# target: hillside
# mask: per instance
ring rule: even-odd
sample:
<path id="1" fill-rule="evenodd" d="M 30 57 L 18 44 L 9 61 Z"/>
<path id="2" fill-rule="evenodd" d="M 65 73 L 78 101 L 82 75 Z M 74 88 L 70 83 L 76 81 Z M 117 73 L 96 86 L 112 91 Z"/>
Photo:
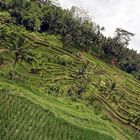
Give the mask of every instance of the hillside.
<path id="1" fill-rule="evenodd" d="M 67 139 L 76 140 L 136 140 L 140 139 L 140 81 L 137 80 L 130 75 L 120 70 L 115 67 L 105 63 L 95 57 L 94 56 L 74 48 L 70 50 L 64 46 L 60 36 L 52 34 L 32 32 L 27 31 L 24 27 L 9 23 L 2 23 L 0 26 L 0 100 L 0 139 L 5 140 L 13 140 L 18 139 L 26 140 L 30 139 L 43 140 L 69 140 Z M 30 56 L 27 62 L 20 56 L 20 60 L 16 63 L 14 75 L 11 79 L 11 71 L 15 62 L 15 56 L 16 52 L 12 51 L 12 47 L 17 43 L 20 36 L 23 36 L 26 40 L 26 49 Z"/>

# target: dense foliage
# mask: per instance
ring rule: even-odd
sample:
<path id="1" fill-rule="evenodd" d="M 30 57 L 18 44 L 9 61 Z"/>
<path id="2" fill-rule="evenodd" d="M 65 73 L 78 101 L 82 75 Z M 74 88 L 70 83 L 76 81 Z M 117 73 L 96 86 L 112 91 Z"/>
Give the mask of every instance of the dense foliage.
<path id="1" fill-rule="evenodd" d="M 88 52 L 94 55 L 99 57 L 107 62 L 111 63 L 116 66 L 125 71 L 134 75 L 138 79 L 140 80 L 140 54 L 133 50 L 128 49 L 129 42 L 134 34 L 119 28 L 116 29 L 116 34 L 113 38 L 109 37 L 105 37 L 102 33 L 103 28 L 93 22 L 87 16 L 80 16 L 76 13 L 77 11 L 75 6 L 70 10 L 63 9 L 60 7 L 53 5 L 49 2 L 41 0 L 0 0 L 0 10 L 9 12 L 12 18 L 10 21 L 16 24 L 20 25 L 25 26 L 28 30 L 37 32 L 43 32 L 51 34 L 57 34 L 61 35 L 64 44 L 63 45 L 67 50 L 71 51 L 72 47 L 80 49 L 80 50 Z M 9 22 L 9 20 L 6 21 Z"/>

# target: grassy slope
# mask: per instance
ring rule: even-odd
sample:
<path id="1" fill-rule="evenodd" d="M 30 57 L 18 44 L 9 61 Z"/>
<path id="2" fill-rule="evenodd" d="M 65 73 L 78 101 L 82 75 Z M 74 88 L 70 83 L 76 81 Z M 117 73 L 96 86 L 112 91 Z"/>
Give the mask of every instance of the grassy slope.
<path id="1" fill-rule="evenodd" d="M 129 75 L 94 58 L 90 55 L 81 53 L 79 57 L 76 56 L 76 49 L 74 54 L 69 53 L 63 49 L 59 36 L 49 35 L 42 35 L 38 33 L 30 33 L 21 27 L 4 24 L 0 26 L 6 29 L 5 40 L 1 40 L 0 53 L 4 60 L 4 64 L 0 64 L 0 113 L 0 131 L 1 129 L 0 139 L 51 139 L 78 139 L 111 140 L 116 139 L 118 140 L 139 139 L 139 134 L 136 129 L 140 127 L 139 123 L 136 127 L 133 122 L 129 124 L 129 119 L 140 111 L 140 82 Z M 18 64 L 16 70 L 16 80 L 14 81 L 8 80 L 8 73 L 14 61 L 13 56 L 5 49 L 8 44 L 12 44 L 13 40 L 13 33 L 24 35 L 28 40 L 29 47 L 34 55 L 36 62 L 31 65 L 23 62 Z M 71 99 L 67 94 L 73 83 L 75 79 L 74 88 L 78 85 L 83 86 L 87 89 L 79 98 L 74 97 Z M 117 84 L 116 90 L 113 92 L 106 98 L 100 92 L 100 85 L 110 86 L 115 81 Z M 86 70 L 85 74 L 88 81 L 80 77 L 75 80 L 77 74 L 87 60 L 90 62 Z M 92 106 L 87 105 L 89 97 L 96 97 Z M 34 74 L 30 72 L 31 68 L 38 69 L 38 73 Z M 41 76 L 43 72 L 44 76 Z"/>

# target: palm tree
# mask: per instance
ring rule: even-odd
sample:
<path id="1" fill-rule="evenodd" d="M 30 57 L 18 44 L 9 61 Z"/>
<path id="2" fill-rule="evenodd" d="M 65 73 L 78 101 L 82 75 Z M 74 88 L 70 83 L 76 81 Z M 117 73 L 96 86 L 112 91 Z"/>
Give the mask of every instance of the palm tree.
<path id="1" fill-rule="evenodd" d="M 11 48 L 11 52 L 14 57 L 14 63 L 12 69 L 13 70 L 10 70 L 9 74 L 9 78 L 12 79 L 14 78 L 16 66 L 19 61 L 24 61 L 30 63 L 32 63 L 33 59 L 34 60 L 32 56 L 32 54 L 29 50 L 26 43 L 26 39 L 22 36 L 19 36 L 15 42 L 15 43 Z"/>
<path id="2" fill-rule="evenodd" d="M 112 82 L 114 83 L 108 81 L 104 83 L 103 81 L 103 86 L 101 82 L 100 81 L 100 86 L 99 90 L 101 93 L 105 98 L 106 99 L 110 98 L 108 97 L 114 94 L 112 93 L 115 93 L 116 89 L 116 82 Z"/>

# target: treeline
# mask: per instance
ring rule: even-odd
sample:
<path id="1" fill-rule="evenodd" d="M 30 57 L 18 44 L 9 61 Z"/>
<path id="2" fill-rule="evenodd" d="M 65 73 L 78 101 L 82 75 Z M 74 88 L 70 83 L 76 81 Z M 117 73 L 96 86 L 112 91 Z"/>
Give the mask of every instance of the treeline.
<path id="1" fill-rule="evenodd" d="M 114 37 L 105 37 L 101 32 L 105 29 L 94 23 L 91 19 L 86 16 L 80 16 L 76 13 L 77 11 L 75 6 L 70 10 L 63 9 L 54 5 L 49 2 L 41 0 L 0 0 L 0 11 L 8 11 L 12 17 L 11 22 L 15 22 L 13 23 L 24 26 L 28 30 L 36 32 L 44 32 L 52 34 L 57 34 L 61 35 L 64 44 L 64 48 L 72 52 L 72 47 L 88 52 L 102 59 L 107 62 L 112 64 L 129 73 L 133 74 L 136 78 L 140 80 L 140 54 L 133 50 L 127 48 L 131 39 L 135 35 L 123 29 L 117 28 L 115 32 L 116 33 Z"/>

